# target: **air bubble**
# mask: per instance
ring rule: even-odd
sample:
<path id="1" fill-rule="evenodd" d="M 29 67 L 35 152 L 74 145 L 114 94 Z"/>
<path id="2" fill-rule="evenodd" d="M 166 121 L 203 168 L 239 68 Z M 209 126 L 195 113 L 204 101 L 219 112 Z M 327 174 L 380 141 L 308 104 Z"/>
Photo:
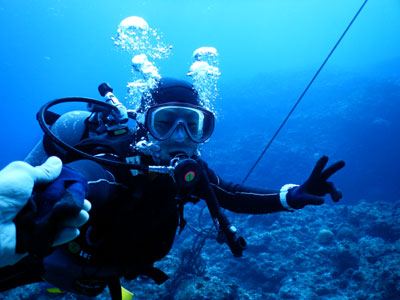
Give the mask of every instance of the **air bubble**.
<path id="1" fill-rule="evenodd" d="M 217 85 L 221 74 L 218 67 L 219 63 L 217 50 L 213 47 L 202 47 L 195 50 L 193 54 L 193 62 L 188 73 L 188 75 L 192 77 L 194 87 L 199 94 L 201 105 L 215 113 L 215 109 L 214 104 L 216 99 L 218 95 L 218 89 Z"/>

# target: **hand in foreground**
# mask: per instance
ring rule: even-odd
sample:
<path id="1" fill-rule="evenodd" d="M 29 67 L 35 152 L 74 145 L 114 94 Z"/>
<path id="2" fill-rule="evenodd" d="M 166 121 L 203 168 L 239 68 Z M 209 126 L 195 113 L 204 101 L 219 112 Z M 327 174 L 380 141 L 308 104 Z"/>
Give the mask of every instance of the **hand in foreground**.
<path id="1" fill-rule="evenodd" d="M 324 170 L 324 169 L 328 161 L 328 156 L 324 156 L 318 160 L 309 178 L 301 185 L 293 188 L 288 191 L 287 198 L 287 202 L 291 208 L 300 209 L 307 205 L 320 205 L 324 203 L 324 196 L 329 193 L 334 202 L 338 202 L 342 197 L 342 193 L 334 186 L 333 182 L 327 181 L 328 178 L 345 166 L 344 161 L 339 161 L 333 164 Z"/>
<path id="2" fill-rule="evenodd" d="M 16 226 L 13 222 L 18 214 L 27 206 L 27 203 L 32 201 L 32 194 L 35 188 L 43 188 L 57 178 L 60 174 L 62 170 L 62 163 L 60 159 L 56 157 L 50 157 L 45 163 L 40 166 L 34 167 L 22 161 L 12 162 L 0 171 L 0 266 L 17 263 L 16 262 L 26 255 L 26 253 L 16 253 L 17 236 L 17 231 Z M 89 216 L 87 212 L 90 208 L 90 203 L 86 200 L 82 199 L 82 204 L 77 213 L 61 220 L 60 229 L 52 241 L 53 245 L 58 245 L 70 241 L 79 235 L 79 231 L 77 227 L 81 226 L 88 220 Z M 47 233 L 43 232 L 44 236 Z"/>

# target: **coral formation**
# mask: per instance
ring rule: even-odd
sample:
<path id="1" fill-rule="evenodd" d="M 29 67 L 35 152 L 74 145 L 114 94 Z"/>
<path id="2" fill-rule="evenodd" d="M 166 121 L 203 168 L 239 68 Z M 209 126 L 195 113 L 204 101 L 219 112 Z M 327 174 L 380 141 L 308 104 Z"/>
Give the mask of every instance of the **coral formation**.
<path id="1" fill-rule="evenodd" d="M 173 299 L 177 300 L 190 299 L 265 299 L 269 300 L 288 299 L 355 299 L 400 299 L 400 244 L 399 233 L 400 201 L 393 203 L 361 202 L 354 206 L 337 205 L 333 206 L 308 207 L 293 213 L 284 213 L 259 216 L 229 215 L 238 227 L 250 246 L 241 259 L 234 259 L 226 245 L 220 245 L 213 239 L 206 239 L 186 230 L 178 236 L 172 252 L 164 259 L 156 266 L 167 272 L 171 279 L 159 287 L 149 279 L 143 278 L 130 282 L 122 281 L 124 286 L 135 293 L 134 299 Z M 43 286 L 39 284 L 34 284 L 0 294 L 0 299 L 48 299 Z M 196 220 L 201 208 L 197 206 L 190 206 L 186 213 L 188 220 Z M 59 300 L 85 300 L 90 298 L 72 294 L 56 295 Z M 108 289 L 95 299 L 109 299 Z M 203 224 L 208 216 L 203 216 Z"/>

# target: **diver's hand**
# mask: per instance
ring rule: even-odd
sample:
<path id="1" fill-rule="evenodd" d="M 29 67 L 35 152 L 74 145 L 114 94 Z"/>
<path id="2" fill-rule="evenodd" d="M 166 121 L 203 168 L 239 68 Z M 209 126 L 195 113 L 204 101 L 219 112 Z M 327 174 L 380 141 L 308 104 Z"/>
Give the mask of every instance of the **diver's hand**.
<path id="1" fill-rule="evenodd" d="M 37 167 L 33 167 L 25 162 L 19 161 L 12 162 L 0 171 L 0 258 L 0 266 L 4 266 L 10 264 L 14 264 L 27 254 L 19 254 L 15 253 L 16 241 L 16 228 L 13 221 L 16 216 L 27 203 L 32 194 L 33 188 L 35 184 L 45 184 L 57 178 L 60 174 L 62 165 L 61 160 L 55 157 L 51 157 L 42 165 Z"/>
<path id="2" fill-rule="evenodd" d="M 327 180 L 329 177 L 345 166 L 344 161 L 339 161 L 333 164 L 324 170 L 324 169 L 328 161 L 328 156 L 324 156 L 318 160 L 310 176 L 305 183 L 289 190 L 286 198 L 289 206 L 296 209 L 302 208 L 307 205 L 320 205 L 324 203 L 324 196 L 329 193 L 334 202 L 338 202 L 342 197 L 342 193 L 337 189 L 335 187 L 333 183 Z"/>
<path id="3" fill-rule="evenodd" d="M 62 163 L 60 159 L 56 157 L 49 157 L 45 163 L 40 166 L 34 167 L 24 162 L 20 161 L 12 162 L 0 171 L 0 266 L 3 266 L 15 263 L 26 255 L 26 253 L 16 253 L 17 233 L 16 226 L 13 221 L 20 212 L 27 204 L 32 195 L 34 187 L 39 187 L 48 184 L 54 180 L 60 175 L 62 168 Z M 85 201 L 83 208 L 79 213 L 71 218 L 64 220 L 62 228 L 54 241 L 55 245 L 68 241 L 76 237 L 79 233 L 75 227 L 81 226 L 88 218 L 87 210 L 90 208 L 90 203 Z"/>
<path id="4" fill-rule="evenodd" d="M 35 167 L 21 161 L 16 161 L 9 164 L 4 169 L 0 171 L 0 222 L 5 223 L 13 220 L 21 209 L 26 205 L 29 198 L 31 197 L 34 185 L 46 184 L 57 178 L 60 174 L 62 166 L 62 163 L 60 159 L 56 157 L 50 157 L 43 165 Z"/>

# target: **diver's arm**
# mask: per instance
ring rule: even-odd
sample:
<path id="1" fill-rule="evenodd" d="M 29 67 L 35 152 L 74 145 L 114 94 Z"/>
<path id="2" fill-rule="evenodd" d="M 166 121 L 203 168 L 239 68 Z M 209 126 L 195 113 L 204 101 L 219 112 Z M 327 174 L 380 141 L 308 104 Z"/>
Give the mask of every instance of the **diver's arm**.
<path id="1" fill-rule="evenodd" d="M 290 207 L 285 208 L 281 201 L 279 190 L 255 188 L 229 182 L 223 180 L 216 176 L 216 181 L 212 182 L 211 183 L 217 196 L 219 203 L 222 207 L 234 212 L 252 214 L 263 214 L 281 211 L 291 210 Z"/>
<path id="2" fill-rule="evenodd" d="M 220 206 L 234 212 L 252 214 L 263 214 L 281 211 L 286 211 L 291 210 L 289 206 L 284 206 L 285 203 L 282 204 L 281 197 L 281 191 L 279 190 L 255 188 L 233 183 L 223 180 L 216 175 L 214 171 L 210 169 L 204 161 L 202 161 L 203 169 L 204 167 L 209 178 L 210 183 L 213 188 L 218 200 Z M 200 186 L 195 192 L 200 198 L 205 198 L 201 196 L 205 193 Z"/>
<path id="3" fill-rule="evenodd" d="M 317 162 L 309 178 L 301 185 L 288 184 L 283 186 L 279 191 L 275 190 L 263 189 L 244 186 L 239 184 L 235 184 L 221 180 L 217 175 L 204 164 L 206 168 L 210 182 L 213 187 L 221 206 L 232 211 L 241 213 L 260 214 L 281 211 L 291 211 L 295 209 L 301 209 L 308 205 L 320 205 L 324 203 L 324 195 L 329 194 L 334 202 L 339 201 L 342 197 L 342 193 L 335 187 L 333 183 L 326 180 L 332 175 L 345 166 L 344 161 L 339 161 L 326 168 L 328 160 L 328 156 L 323 156 Z"/>

